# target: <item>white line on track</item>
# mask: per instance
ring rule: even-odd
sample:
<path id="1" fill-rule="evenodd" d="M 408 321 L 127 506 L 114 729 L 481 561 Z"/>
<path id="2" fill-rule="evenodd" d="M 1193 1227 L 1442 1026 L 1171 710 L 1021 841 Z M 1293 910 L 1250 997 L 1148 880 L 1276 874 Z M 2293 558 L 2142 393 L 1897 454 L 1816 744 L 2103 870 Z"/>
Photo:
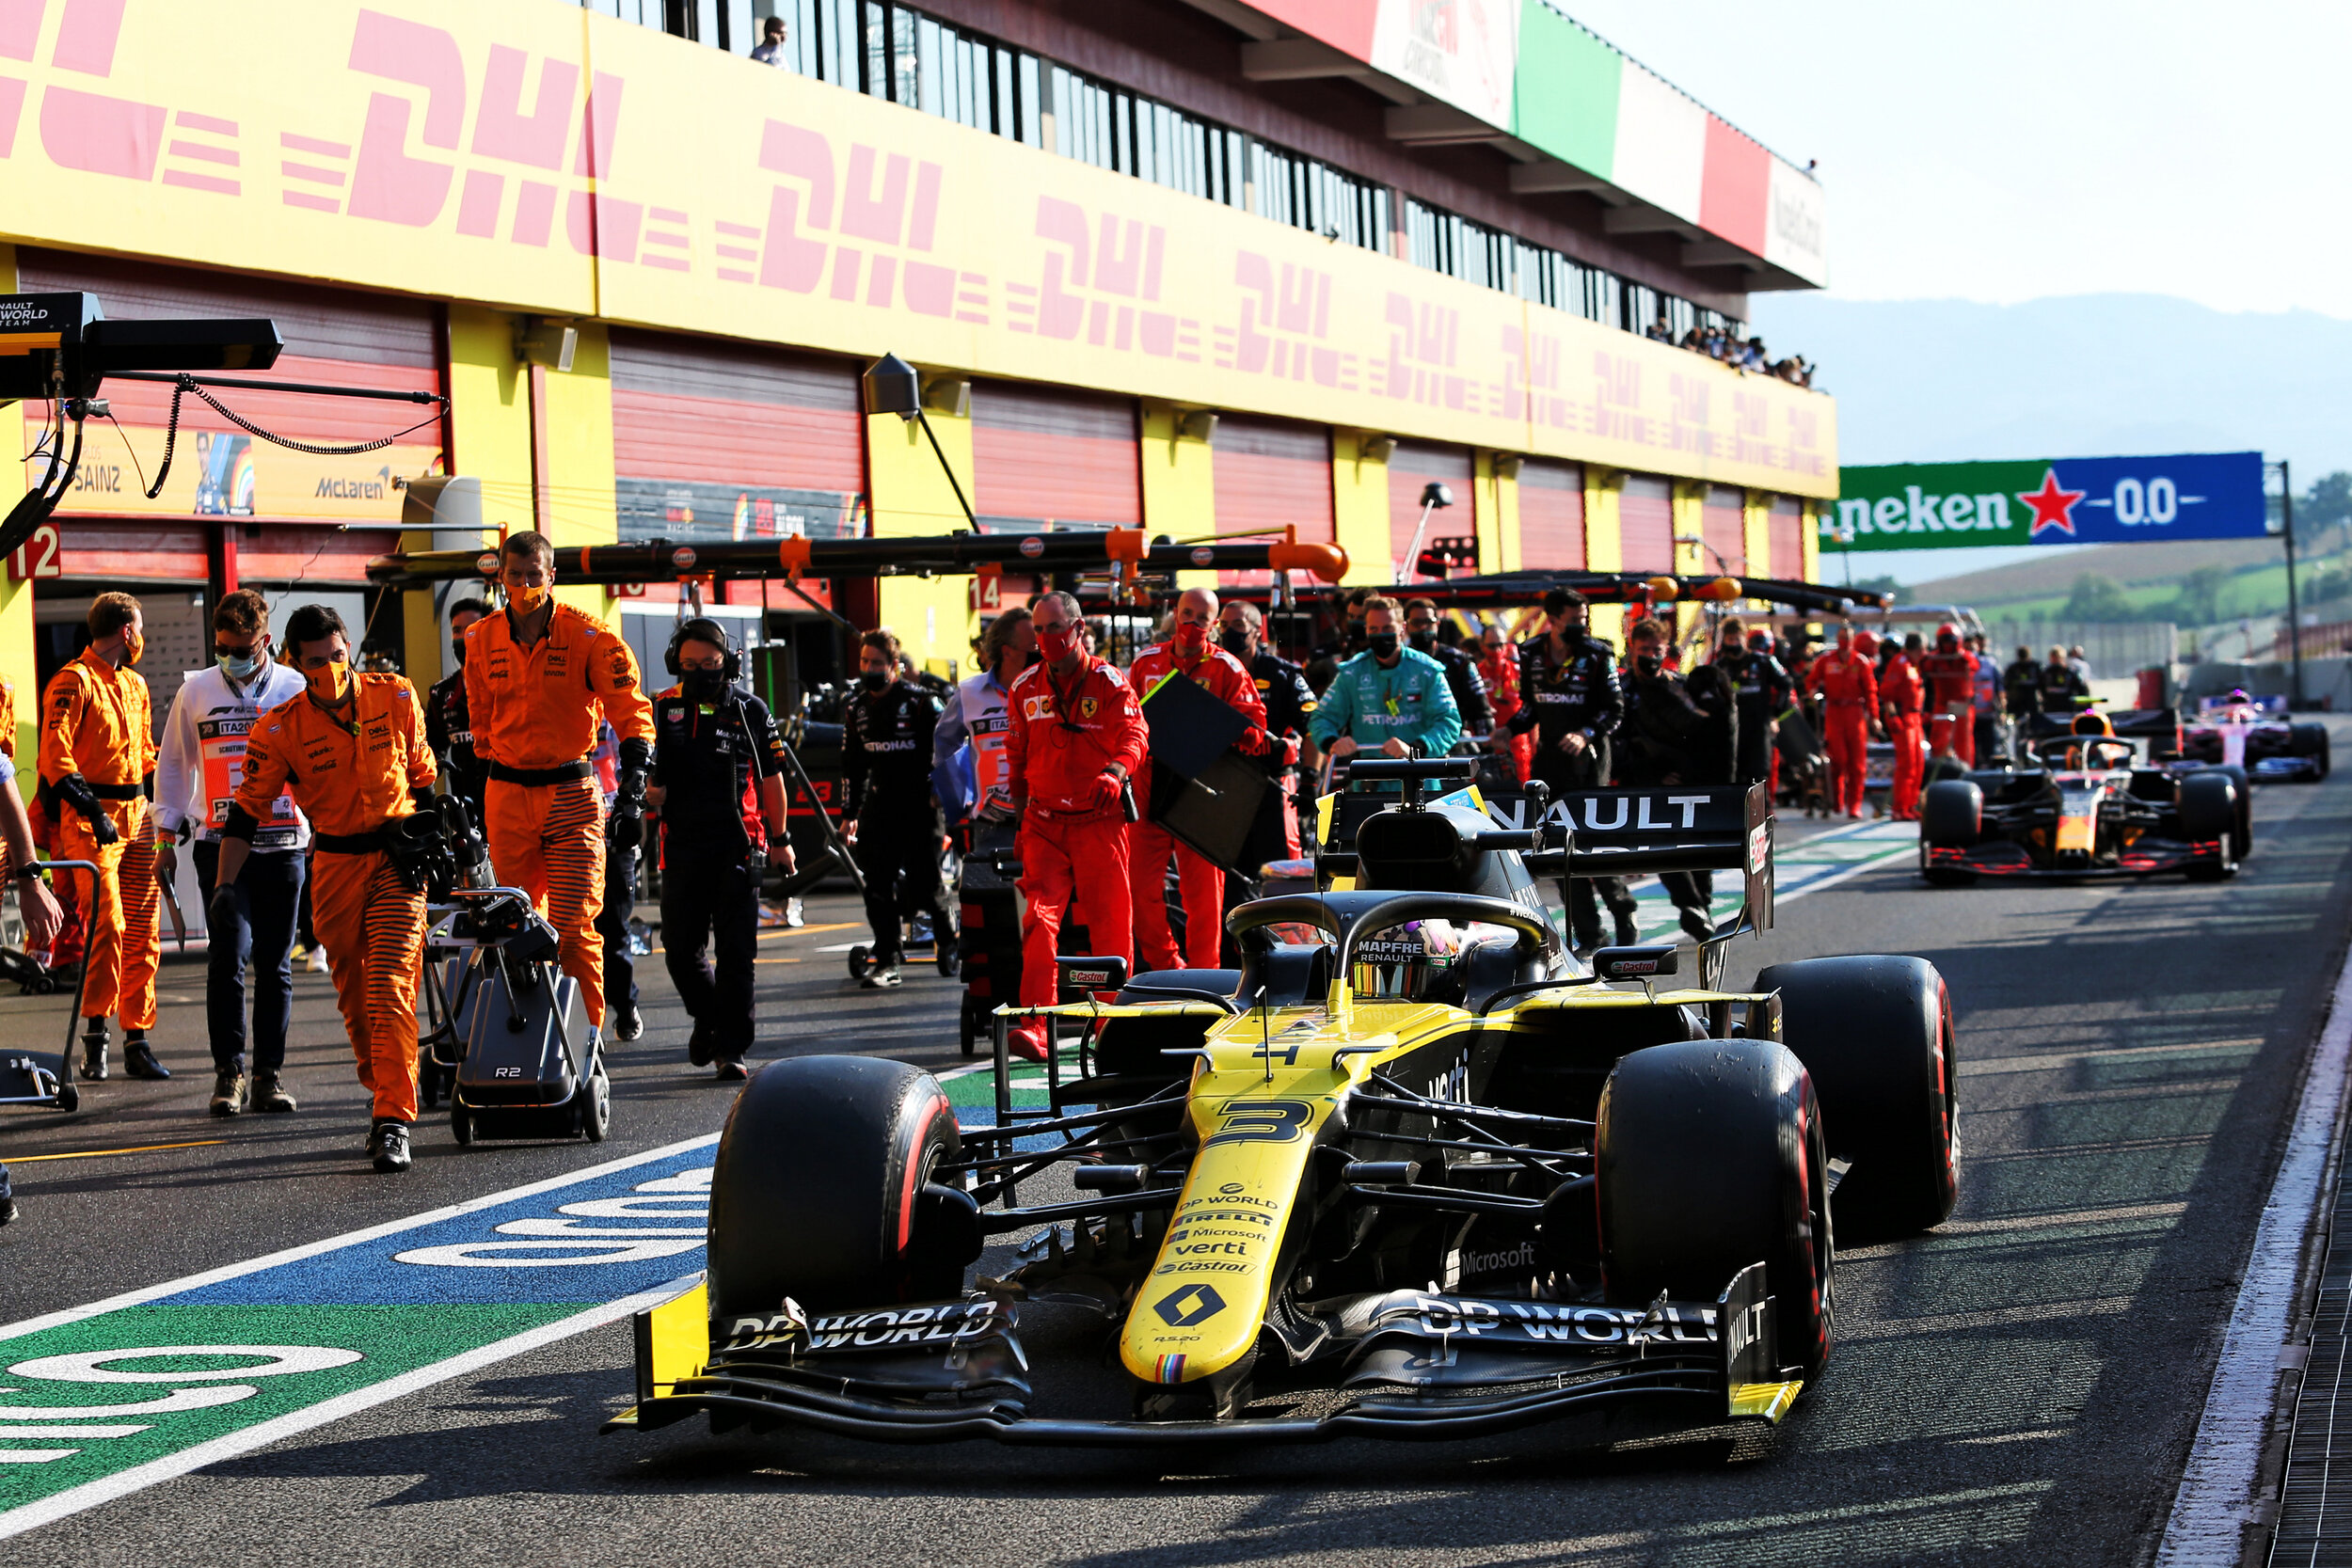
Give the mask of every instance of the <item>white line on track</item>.
<path id="1" fill-rule="evenodd" d="M 580 1313 L 183 1450 L 0 1514 L 0 1540 L 280 1440 L 628 1316 L 690 1287 L 700 1278 L 699 1274 L 587 1309 Z M 608 1172 L 695 1147 L 699 1140 L 597 1169 Z M 565 1182 L 537 1184 L 500 1196 L 508 1199 Z M 443 1216 L 479 1206 L 470 1204 L 442 1212 Z M 385 1227 L 357 1236 L 383 1234 Z"/>
<path id="2" fill-rule="evenodd" d="M 194 1290 L 385 1236 L 396 1234 L 716 1144 L 719 1134 L 713 1133 L 675 1143 L 625 1158 L 264 1256 L 6 1325 L 0 1325 L 0 1341 L 95 1317 L 172 1294 Z"/>
<path id="3" fill-rule="evenodd" d="M 2352 958 L 2346 958 L 2309 1068 L 2285 1151 L 2262 1215 L 2191 1452 L 2156 1560 L 2159 1568 L 2233 1568 L 2242 1559 L 2246 1528 L 2257 1520 L 2253 1490 L 2281 1374 L 2278 1354 L 2289 1333 L 2297 1299 L 2305 1243 L 2312 1235 L 2318 1202 L 2332 1179 L 2352 1044 Z"/>

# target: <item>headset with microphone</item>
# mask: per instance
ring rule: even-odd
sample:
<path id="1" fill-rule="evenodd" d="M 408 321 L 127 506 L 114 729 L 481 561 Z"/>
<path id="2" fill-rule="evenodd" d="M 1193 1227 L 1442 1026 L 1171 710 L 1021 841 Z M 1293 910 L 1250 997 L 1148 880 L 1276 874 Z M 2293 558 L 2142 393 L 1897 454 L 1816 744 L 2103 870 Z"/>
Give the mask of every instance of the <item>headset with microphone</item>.
<path id="1" fill-rule="evenodd" d="M 682 677 L 684 673 L 679 661 L 681 646 L 687 641 L 706 641 L 721 648 L 723 659 L 721 673 L 725 682 L 734 683 L 740 673 L 740 656 L 724 627 L 713 618 L 698 616 L 682 620 L 675 628 L 664 654 L 664 667 L 673 677 Z"/>

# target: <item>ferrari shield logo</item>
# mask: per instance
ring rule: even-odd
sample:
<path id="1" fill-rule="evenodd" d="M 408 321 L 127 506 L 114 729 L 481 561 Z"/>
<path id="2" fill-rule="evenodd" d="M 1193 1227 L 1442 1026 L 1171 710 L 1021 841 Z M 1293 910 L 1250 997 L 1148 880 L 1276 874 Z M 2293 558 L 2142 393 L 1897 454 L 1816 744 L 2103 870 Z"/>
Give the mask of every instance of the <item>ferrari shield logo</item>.
<path id="1" fill-rule="evenodd" d="M 1099 699 L 1089 696 L 1080 699 L 1076 705 L 1078 716 L 1083 720 L 1090 720 L 1095 717 L 1099 707 Z"/>

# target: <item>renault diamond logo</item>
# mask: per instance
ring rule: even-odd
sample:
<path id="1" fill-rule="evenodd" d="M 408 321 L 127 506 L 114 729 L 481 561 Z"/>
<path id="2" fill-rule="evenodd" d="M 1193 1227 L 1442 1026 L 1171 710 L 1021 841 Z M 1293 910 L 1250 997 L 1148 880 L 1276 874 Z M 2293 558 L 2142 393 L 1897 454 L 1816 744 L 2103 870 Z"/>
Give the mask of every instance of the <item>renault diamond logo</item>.
<path id="1" fill-rule="evenodd" d="M 1180 1328 L 1193 1326 L 1209 1319 L 1224 1309 L 1226 1305 L 1215 1290 L 1207 1284 L 1198 1284 L 1182 1289 L 1163 1298 L 1154 1305 L 1154 1310 L 1169 1326 Z"/>

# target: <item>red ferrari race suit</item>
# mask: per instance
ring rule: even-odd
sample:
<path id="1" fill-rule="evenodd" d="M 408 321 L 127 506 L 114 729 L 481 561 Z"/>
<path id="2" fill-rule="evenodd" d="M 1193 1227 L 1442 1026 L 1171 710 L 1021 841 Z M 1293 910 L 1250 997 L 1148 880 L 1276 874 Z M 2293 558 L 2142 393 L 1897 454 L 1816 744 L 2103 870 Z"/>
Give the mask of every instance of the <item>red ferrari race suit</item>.
<path id="1" fill-rule="evenodd" d="M 1963 764 L 1973 767 L 1975 760 L 1973 710 L 1978 659 L 1976 656 L 1963 650 L 1941 648 L 1923 657 L 1919 670 L 1928 686 L 1931 718 L 1929 737 L 1935 755 L 1955 754 Z"/>
<path id="2" fill-rule="evenodd" d="M 1223 917 L 1224 873 L 1217 865 L 1150 819 L 1151 765 L 1148 753 L 1135 775 L 1134 789 L 1144 816 L 1129 826 L 1129 877 L 1132 890 L 1133 931 L 1138 963 L 1152 970 L 1216 967 Z M 1204 642 L 1188 651 L 1176 641 L 1147 648 L 1133 661 L 1127 683 L 1139 699 L 1172 674 L 1189 677 L 1243 716 L 1248 723 L 1234 747 L 1248 755 L 1261 754 L 1266 747 L 1265 710 L 1252 677 L 1232 654 Z M 1175 856 L 1186 935 L 1185 952 L 1180 956 L 1170 931 L 1163 888 L 1169 853 Z"/>
<path id="3" fill-rule="evenodd" d="M 1081 655 L 1078 672 L 1065 686 L 1043 662 L 1025 671 L 1007 694 L 1010 720 L 1006 752 L 1012 799 L 1022 813 L 1016 846 L 1023 867 L 1019 886 L 1025 903 L 1021 1006 L 1047 1006 L 1057 1001 L 1058 935 L 1073 895 L 1084 907 L 1094 955 L 1133 960 L 1127 830 L 1120 785 L 1142 768 L 1147 730 L 1134 690 L 1115 669 L 1092 655 Z M 1032 1059 L 1044 1058 L 1048 1020 L 1030 1019 L 1014 1025 L 1012 1048 Z"/>
<path id="4" fill-rule="evenodd" d="M 1826 696 L 1824 736 L 1832 766 L 1831 808 L 1849 816 L 1860 816 L 1864 801 L 1868 722 L 1877 705 L 1876 683 L 1869 657 L 1850 648 L 1834 648 L 1816 658 L 1806 677 L 1807 689 Z"/>
<path id="5" fill-rule="evenodd" d="M 1924 683 L 1906 654 L 1897 652 L 1878 679 L 1887 732 L 1895 749 L 1890 804 L 1891 816 L 1907 821 L 1917 818 L 1924 763 L 1922 708 Z"/>
<path id="6" fill-rule="evenodd" d="M 1511 759 L 1517 780 L 1523 784 L 1530 776 L 1534 753 L 1534 733 L 1510 734 L 1508 724 L 1523 705 L 1517 646 L 1506 641 L 1485 648 L 1478 664 L 1492 701 L 1494 730 L 1499 745 Z"/>

